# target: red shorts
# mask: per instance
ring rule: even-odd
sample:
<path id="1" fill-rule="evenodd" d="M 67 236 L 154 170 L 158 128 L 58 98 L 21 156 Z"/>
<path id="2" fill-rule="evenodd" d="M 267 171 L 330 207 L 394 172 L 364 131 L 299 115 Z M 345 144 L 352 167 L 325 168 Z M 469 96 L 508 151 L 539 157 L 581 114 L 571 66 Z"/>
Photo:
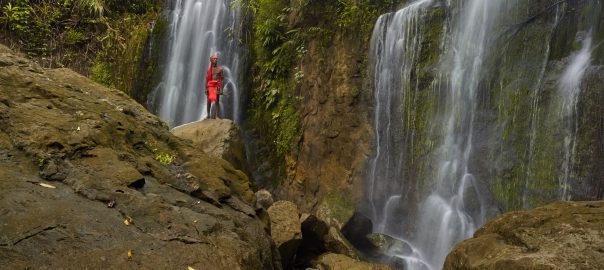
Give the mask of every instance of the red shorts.
<path id="1" fill-rule="evenodd" d="M 208 87 L 208 102 L 218 102 L 218 87 Z"/>

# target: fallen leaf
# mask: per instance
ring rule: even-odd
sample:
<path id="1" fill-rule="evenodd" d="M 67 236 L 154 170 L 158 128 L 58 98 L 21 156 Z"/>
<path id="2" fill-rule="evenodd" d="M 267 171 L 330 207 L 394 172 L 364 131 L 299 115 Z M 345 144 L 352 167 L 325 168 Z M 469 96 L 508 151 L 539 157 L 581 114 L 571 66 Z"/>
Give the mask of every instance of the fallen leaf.
<path id="1" fill-rule="evenodd" d="M 188 266 L 187 270 L 197 270 L 193 268 L 194 267 Z"/>
<path id="2" fill-rule="evenodd" d="M 130 224 L 134 223 L 132 218 L 130 216 L 126 216 L 126 220 L 125 218 L 124 223 L 126 225 L 130 225 Z"/>
<path id="3" fill-rule="evenodd" d="M 39 183 L 39 185 L 43 187 L 55 189 L 56 187 L 52 185 L 43 183 Z"/>

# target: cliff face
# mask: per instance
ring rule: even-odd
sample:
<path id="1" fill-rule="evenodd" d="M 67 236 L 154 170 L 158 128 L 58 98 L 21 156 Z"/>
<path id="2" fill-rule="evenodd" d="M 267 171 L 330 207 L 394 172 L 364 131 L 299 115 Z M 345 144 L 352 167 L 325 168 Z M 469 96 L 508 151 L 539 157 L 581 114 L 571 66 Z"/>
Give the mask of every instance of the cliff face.
<path id="1" fill-rule="evenodd" d="M 501 3 L 505 10 L 486 34 L 488 45 L 475 82 L 476 102 L 456 112 L 463 116 L 472 108 L 473 118 L 450 128 L 454 131 L 471 130 L 459 144 L 463 151 L 464 143 L 471 137 L 466 169 L 471 174 L 473 183 L 462 202 L 468 213 L 481 222 L 503 212 L 533 207 L 561 199 L 588 200 L 604 198 L 601 162 L 604 157 L 602 105 L 602 46 L 597 46 L 603 37 L 601 3 L 588 1 L 551 1 Z M 374 12 L 361 23 L 346 21 L 351 9 L 328 1 L 320 5 L 312 1 L 289 3 L 282 1 L 259 1 L 259 11 L 253 19 L 254 34 L 252 40 L 261 42 L 254 45 L 255 61 L 250 123 L 267 139 L 262 152 L 250 151 L 256 171 L 255 178 L 272 189 L 281 198 L 294 201 L 305 211 L 315 210 L 325 201 L 333 201 L 337 204 L 368 206 L 361 198 L 367 190 L 366 176 L 368 164 L 376 154 L 375 105 L 375 83 L 369 45 L 372 26 L 380 13 L 386 13 L 392 6 L 401 7 L 406 3 L 380 3 L 372 6 Z M 461 169 L 446 176 L 439 175 L 446 162 L 438 163 L 447 152 L 456 151 L 446 147 L 448 110 L 451 102 L 449 68 L 454 64 L 453 33 L 461 1 L 423 1 L 431 4 L 413 22 L 416 27 L 408 30 L 420 37 L 415 48 L 413 61 L 409 62 L 408 85 L 400 89 L 402 96 L 399 107 L 402 124 L 396 129 L 396 141 L 403 145 L 395 155 L 402 157 L 400 165 L 385 166 L 391 171 L 400 171 L 400 176 L 382 188 L 394 197 L 403 194 L 406 201 L 393 206 L 397 212 L 393 225 L 416 219 L 418 206 L 431 191 L 439 177 L 456 185 Z M 578 79 L 571 88 L 564 78 L 586 50 L 590 60 L 584 71 L 570 76 Z M 280 169 L 268 173 L 265 157 L 273 155 L 284 161 Z M 360 0 L 355 6 L 359 11 L 370 4 Z M 276 33 L 277 39 L 265 39 L 264 33 Z M 377 191 L 384 205 L 390 198 Z"/>
<path id="2" fill-rule="evenodd" d="M 253 199 L 248 178 L 224 160 L 210 157 L 187 142 L 171 135 L 164 123 L 120 91 L 106 88 L 68 69 L 43 69 L 36 64 L 14 54 L 5 47 L 0 47 L 0 194 L 2 229 L 0 233 L 0 261 L 6 268 L 71 268 L 79 264 L 94 268 L 185 268 L 189 266 L 198 269 L 272 269 L 276 267 L 274 248 L 264 224 L 249 205 Z"/>
<path id="3" fill-rule="evenodd" d="M 367 51 L 367 45 L 357 41 L 359 37 L 352 35 L 338 34 L 333 37 L 332 46 L 326 47 L 322 46 L 319 41 L 308 42 L 308 51 L 299 64 L 305 77 L 298 87 L 299 94 L 302 98 L 299 109 L 301 134 L 297 151 L 291 156 L 292 162 L 288 164 L 288 174 L 279 194 L 297 203 L 303 209 L 309 211 L 328 195 L 332 193 L 349 195 L 353 202 L 361 196 L 362 176 L 364 164 L 371 153 L 371 129 L 368 118 L 371 107 L 371 91 L 366 86 L 366 55 L 361 52 Z"/>
<path id="4" fill-rule="evenodd" d="M 372 99 L 368 70 L 368 51 L 372 25 L 379 14 L 390 9 L 393 3 L 387 1 L 303 1 L 288 3 L 281 1 L 250 1 L 257 4 L 258 11 L 252 19 L 255 64 L 249 126 L 265 142 L 253 144 L 250 151 L 253 167 L 259 168 L 254 175 L 261 184 L 270 186 L 279 197 L 296 202 L 304 212 L 314 210 L 326 197 L 343 195 L 350 204 L 361 198 L 365 162 L 371 154 L 372 134 L 370 123 Z M 271 33 L 277 36 L 276 40 L 268 39 L 265 33 Z M 275 170 L 266 170 L 267 164 L 273 164 Z"/>

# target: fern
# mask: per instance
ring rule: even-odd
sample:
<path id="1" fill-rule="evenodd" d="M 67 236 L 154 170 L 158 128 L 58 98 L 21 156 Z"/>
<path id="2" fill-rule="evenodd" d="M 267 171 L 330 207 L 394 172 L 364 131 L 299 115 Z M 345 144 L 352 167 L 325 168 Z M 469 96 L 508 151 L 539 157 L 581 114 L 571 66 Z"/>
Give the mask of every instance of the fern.
<path id="1" fill-rule="evenodd" d="M 105 0 L 79 0 L 80 8 L 88 12 L 92 15 L 99 16 L 97 17 L 102 17 L 106 11 Z"/>

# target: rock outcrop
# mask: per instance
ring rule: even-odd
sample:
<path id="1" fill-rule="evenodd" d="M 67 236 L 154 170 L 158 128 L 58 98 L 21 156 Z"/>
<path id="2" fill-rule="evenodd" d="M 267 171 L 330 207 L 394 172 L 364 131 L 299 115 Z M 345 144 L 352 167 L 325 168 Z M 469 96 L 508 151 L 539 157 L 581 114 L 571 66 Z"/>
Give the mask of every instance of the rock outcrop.
<path id="1" fill-rule="evenodd" d="M 173 128 L 171 132 L 175 135 L 182 138 L 190 140 L 204 152 L 212 156 L 223 159 L 230 162 L 234 167 L 247 173 L 249 169 L 246 159 L 245 148 L 240 131 L 236 124 L 231 120 L 227 119 L 205 119 Z"/>
<path id="2" fill-rule="evenodd" d="M 486 224 L 475 233 L 474 237 L 459 244 L 454 249 L 447 257 L 444 269 L 464 269 L 468 270 L 481 269 L 552 269 L 604 269 L 604 200 L 595 202 L 559 202 L 527 211 L 506 213 Z"/>
<path id="3" fill-rule="evenodd" d="M 226 161 L 208 156 L 188 142 L 172 135 L 165 124 L 121 92 L 103 87 L 68 69 L 43 69 L 0 45 L 0 206 L 0 265 L 7 269 L 61 269 L 83 266 L 94 269 L 186 269 L 188 265 L 196 269 L 270 269 L 279 268 L 273 243 L 249 203 L 254 201 L 248 178 Z"/>
<path id="4" fill-rule="evenodd" d="M 290 269 L 292 265 L 294 257 L 302 240 L 302 235 L 300 223 L 300 215 L 297 207 L 294 203 L 287 201 L 277 201 L 267 210 L 270 218 L 271 236 L 278 248 L 280 253 L 283 266 L 284 269 Z"/>

